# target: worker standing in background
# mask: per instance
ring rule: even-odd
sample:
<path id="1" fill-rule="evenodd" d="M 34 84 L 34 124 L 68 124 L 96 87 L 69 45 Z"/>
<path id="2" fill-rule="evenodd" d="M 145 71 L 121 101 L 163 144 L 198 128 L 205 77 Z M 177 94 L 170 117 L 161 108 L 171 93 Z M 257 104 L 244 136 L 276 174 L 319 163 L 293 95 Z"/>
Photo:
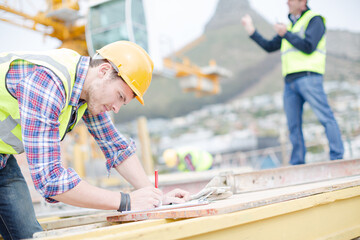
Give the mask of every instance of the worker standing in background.
<path id="1" fill-rule="evenodd" d="M 211 154 L 203 150 L 195 149 L 188 149 L 184 148 L 179 150 L 171 149 L 164 150 L 163 157 L 166 164 L 169 168 L 177 167 L 178 170 L 183 172 L 192 171 L 203 171 L 207 170 L 211 168 L 213 163 L 213 158 Z"/>
<path id="2" fill-rule="evenodd" d="M 324 127 L 329 143 L 331 160 L 343 159 L 344 149 L 339 128 L 328 102 L 323 86 L 323 75 L 325 71 L 326 46 L 325 31 L 325 18 L 309 9 L 307 5 L 307 0 L 288 0 L 289 14 L 289 18 L 291 23 L 287 26 L 281 23 L 276 23 L 274 27 L 277 34 L 271 41 L 265 39 L 257 32 L 249 15 L 245 15 L 242 19 L 242 23 L 250 37 L 253 40 L 265 50 L 271 52 L 281 49 L 282 58 L 282 73 L 285 79 L 284 102 L 284 109 L 286 114 L 291 143 L 293 147 L 290 162 L 292 164 L 304 164 L 306 151 L 302 129 L 302 121 L 303 105 L 307 101 L 313 110 L 319 120 Z"/>
<path id="3" fill-rule="evenodd" d="M 189 193 L 178 188 L 165 195 L 151 184 L 135 153 L 136 149 L 134 142 L 126 139 L 118 132 L 107 113 L 109 110 L 117 113 L 122 106 L 127 104 L 135 97 L 143 104 L 143 96 L 151 82 L 153 67 L 153 63 L 148 54 L 136 44 L 124 40 L 107 45 L 98 51 L 94 58 L 86 57 L 68 49 L 61 49 L 44 52 L 16 52 L 0 54 L 0 220 L 0 234 L 5 239 L 16 239 L 31 238 L 34 232 L 43 231 L 36 218 L 28 188 L 14 155 L 25 152 L 33 182 L 38 192 L 50 203 L 61 202 L 80 207 L 109 210 L 138 210 L 154 208 L 160 204 L 181 203 L 189 200 Z M 112 167 L 137 189 L 129 194 L 110 191 L 93 186 L 81 179 L 73 169 L 62 167 L 60 152 L 60 140 L 82 119 L 106 156 L 106 167 L 109 172 Z"/>

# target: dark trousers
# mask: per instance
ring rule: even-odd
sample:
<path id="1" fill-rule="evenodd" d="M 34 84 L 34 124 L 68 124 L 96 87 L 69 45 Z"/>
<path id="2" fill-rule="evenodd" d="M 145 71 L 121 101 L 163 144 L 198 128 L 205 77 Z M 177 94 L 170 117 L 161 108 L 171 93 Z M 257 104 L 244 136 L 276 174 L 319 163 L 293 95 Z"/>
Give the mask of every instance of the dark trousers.
<path id="1" fill-rule="evenodd" d="M 8 160 L 6 166 L 2 169 L 0 169 L 0 234 L 5 240 L 10 239 L 18 239 L 31 238 L 35 232 L 43 231 L 36 218 L 29 190 L 15 158 L 12 154 Z"/>

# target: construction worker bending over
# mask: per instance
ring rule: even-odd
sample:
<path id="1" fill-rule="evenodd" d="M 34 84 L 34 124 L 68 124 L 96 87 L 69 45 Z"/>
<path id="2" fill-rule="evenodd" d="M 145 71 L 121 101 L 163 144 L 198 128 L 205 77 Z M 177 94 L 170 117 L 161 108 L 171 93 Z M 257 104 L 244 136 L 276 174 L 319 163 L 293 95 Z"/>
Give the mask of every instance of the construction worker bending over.
<path id="1" fill-rule="evenodd" d="M 289 14 L 290 24 L 287 26 L 281 23 L 274 24 L 277 35 L 270 41 L 265 39 L 257 32 L 249 15 L 245 15 L 242 19 L 242 23 L 251 38 L 267 52 L 271 52 L 281 49 L 282 58 L 282 73 L 285 79 L 284 102 L 284 109 L 286 114 L 288 127 L 290 135 L 290 140 L 293 146 L 290 163 L 294 165 L 297 164 L 304 164 L 306 151 L 302 129 L 302 116 L 304 103 L 308 102 L 319 120 L 324 127 L 329 143 L 331 160 L 343 159 L 344 149 L 339 128 L 328 102 L 323 86 L 323 75 L 325 71 L 326 46 L 325 31 L 325 18 L 309 9 L 307 5 L 307 0 L 288 0 Z"/>
<path id="2" fill-rule="evenodd" d="M 37 191 L 50 203 L 61 202 L 80 207 L 109 210 L 138 210 L 154 208 L 160 204 L 181 203 L 189 200 L 189 193 L 180 189 L 176 189 L 165 195 L 151 184 L 135 153 L 136 148 L 133 141 L 127 141 L 114 126 L 107 112 L 112 111 L 117 113 L 122 106 L 127 104 L 135 97 L 143 104 L 143 96 L 149 86 L 152 77 L 153 63 L 145 50 L 133 43 L 125 41 L 118 41 L 101 48 L 93 59 L 83 56 L 69 49 L 61 49 L 44 52 L 16 52 L 0 54 L 0 214 L 0 234 L 5 239 L 14 239 L 31 238 L 35 232 L 43 231 L 36 218 L 28 188 L 13 154 L 25 152 L 33 182 Z M 93 186 L 82 180 L 72 168 L 66 169 L 62 166 L 60 152 L 60 140 L 82 119 L 106 156 L 106 165 L 108 172 L 112 167 L 137 189 L 129 194 L 110 191 Z"/>
<path id="3" fill-rule="evenodd" d="M 168 149 L 164 151 L 163 156 L 165 163 L 170 168 L 178 167 L 176 168 L 180 171 L 203 171 L 207 170 L 211 168 L 213 163 L 213 158 L 211 154 L 205 151 L 197 149 L 177 149 L 179 150 L 172 149 Z"/>

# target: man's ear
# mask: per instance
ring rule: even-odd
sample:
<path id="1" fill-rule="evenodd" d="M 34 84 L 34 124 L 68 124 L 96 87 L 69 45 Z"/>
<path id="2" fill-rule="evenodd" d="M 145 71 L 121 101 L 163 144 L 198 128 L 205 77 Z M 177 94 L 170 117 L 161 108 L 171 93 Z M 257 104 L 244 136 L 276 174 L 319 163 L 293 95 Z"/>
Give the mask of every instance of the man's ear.
<path id="1" fill-rule="evenodd" d="M 110 63 L 103 63 L 99 65 L 98 72 L 99 77 L 104 77 L 109 70 L 111 70 L 112 67 L 111 67 Z"/>

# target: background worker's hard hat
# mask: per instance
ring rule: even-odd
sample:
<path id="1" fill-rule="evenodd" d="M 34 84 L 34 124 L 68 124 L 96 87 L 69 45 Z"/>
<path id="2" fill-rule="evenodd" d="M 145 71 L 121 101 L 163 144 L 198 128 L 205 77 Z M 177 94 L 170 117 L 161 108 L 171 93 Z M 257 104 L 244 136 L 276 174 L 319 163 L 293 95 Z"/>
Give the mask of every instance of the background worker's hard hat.
<path id="1" fill-rule="evenodd" d="M 151 82 L 153 67 L 153 62 L 150 57 L 145 50 L 136 44 L 132 42 L 126 41 L 119 41 L 109 44 L 98 50 L 96 52 L 109 61 L 117 68 L 118 73 L 130 87 L 136 95 L 136 97 L 141 104 L 145 104 L 144 103 L 143 97 Z"/>
<path id="2" fill-rule="evenodd" d="M 171 168 L 175 166 L 176 166 L 178 159 L 177 153 L 176 150 L 172 149 L 168 149 L 163 152 L 163 157 L 165 162 L 167 166 Z"/>

